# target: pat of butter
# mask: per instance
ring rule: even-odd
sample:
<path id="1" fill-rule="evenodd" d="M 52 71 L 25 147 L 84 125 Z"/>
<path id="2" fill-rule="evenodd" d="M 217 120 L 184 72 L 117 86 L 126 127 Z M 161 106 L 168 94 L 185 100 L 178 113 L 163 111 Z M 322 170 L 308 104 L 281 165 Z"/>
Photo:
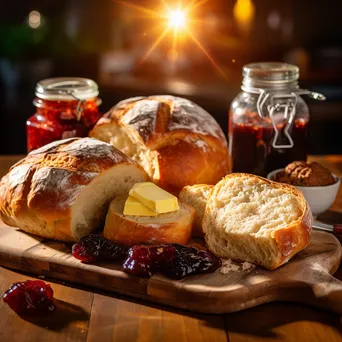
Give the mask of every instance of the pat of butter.
<path id="1" fill-rule="evenodd" d="M 155 212 L 160 213 L 165 213 L 174 211 L 179 210 L 178 200 L 177 197 L 171 194 L 157 186 L 153 183 L 149 182 L 142 183 L 136 183 L 132 188 L 129 193 L 129 195 L 135 198 L 144 205 Z"/>
<path id="2" fill-rule="evenodd" d="M 124 211 L 123 210 L 124 215 L 137 216 L 155 216 L 158 214 L 157 213 L 145 206 L 140 202 L 130 195 L 125 202 Z"/>

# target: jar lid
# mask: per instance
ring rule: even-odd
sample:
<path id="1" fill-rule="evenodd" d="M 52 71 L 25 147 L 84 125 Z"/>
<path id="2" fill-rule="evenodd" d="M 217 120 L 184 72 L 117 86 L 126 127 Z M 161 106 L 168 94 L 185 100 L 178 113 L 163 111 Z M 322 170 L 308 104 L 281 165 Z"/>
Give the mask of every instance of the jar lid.
<path id="1" fill-rule="evenodd" d="M 248 64 L 243 67 L 243 74 L 244 80 L 243 82 L 245 85 L 257 82 L 259 86 L 266 85 L 276 85 L 292 83 L 297 81 L 299 77 L 299 69 L 297 66 L 285 63 L 275 62 L 262 62 L 260 63 L 254 63 Z"/>
<path id="2" fill-rule="evenodd" d="M 36 88 L 35 95 L 39 98 L 47 100 L 86 100 L 97 97 L 99 93 L 98 89 L 98 85 L 93 81 L 89 79 L 84 78 L 70 77 L 60 77 L 58 78 L 51 78 L 42 80 L 37 83 Z"/>

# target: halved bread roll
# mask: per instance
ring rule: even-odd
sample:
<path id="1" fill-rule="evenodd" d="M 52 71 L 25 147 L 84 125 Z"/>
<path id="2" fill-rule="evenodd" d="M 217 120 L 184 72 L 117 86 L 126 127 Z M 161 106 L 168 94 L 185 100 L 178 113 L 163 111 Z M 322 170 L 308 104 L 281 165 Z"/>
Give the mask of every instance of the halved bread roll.
<path id="1" fill-rule="evenodd" d="M 292 256 L 308 245 L 312 222 L 312 213 L 302 193 L 294 187 L 289 185 L 273 182 L 257 176 L 239 173 L 241 174 L 231 174 L 222 179 L 213 189 L 207 204 L 205 214 L 202 223 L 206 241 L 211 252 L 220 257 L 246 261 L 263 266 L 268 269 L 272 270 L 287 262 Z"/>
<path id="2" fill-rule="evenodd" d="M 195 218 L 195 210 L 191 207 L 183 203 L 179 202 L 180 209 L 169 213 L 161 214 L 152 217 L 138 216 L 127 216 L 123 214 L 124 204 L 128 196 L 121 196 L 113 200 L 110 205 L 107 215 L 103 234 L 108 239 L 126 245 L 131 245 L 143 243 L 153 244 L 164 243 L 174 243 L 187 244 L 191 237 L 192 226 Z"/>
<path id="3" fill-rule="evenodd" d="M 204 235 L 202 227 L 202 222 L 207 202 L 209 198 L 213 185 L 201 184 L 197 184 L 192 186 L 185 186 L 181 191 L 179 195 L 179 199 L 184 203 L 193 207 L 196 211 L 195 216 L 195 220 L 192 235 L 199 237 L 203 237 Z"/>

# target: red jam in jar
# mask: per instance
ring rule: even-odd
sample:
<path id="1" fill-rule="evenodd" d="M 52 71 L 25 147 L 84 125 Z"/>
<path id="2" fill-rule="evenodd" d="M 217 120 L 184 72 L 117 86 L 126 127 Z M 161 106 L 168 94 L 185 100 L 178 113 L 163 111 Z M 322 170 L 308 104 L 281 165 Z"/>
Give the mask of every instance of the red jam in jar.
<path id="1" fill-rule="evenodd" d="M 89 132 L 101 116 L 98 107 L 101 103 L 101 99 L 97 97 L 99 93 L 97 84 L 91 80 L 82 78 L 53 78 L 40 81 L 36 87 L 36 97 L 33 103 L 36 107 L 36 113 L 28 119 L 26 123 L 27 137 L 27 148 L 29 152 L 40 147 L 57 140 L 73 137 L 87 137 Z"/>
<path id="2" fill-rule="evenodd" d="M 235 123 L 230 120 L 229 130 L 230 144 L 235 147 L 231 151 L 231 155 L 233 167 L 233 172 L 242 172 L 251 173 L 264 176 L 271 171 L 284 167 L 293 161 L 298 160 L 307 160 L 307 130 L 308 122 L 301 119 L 295 120 L 289 129 L 289 133 L 291 136 L 294 144 L 294 148 L 273 148 L 272 143 L 275 136 L 275 131 L 271 122 L 265 121 L 263 125 L 258 122 L 259 117 L 257 113 L 249 113 L 249 122 L 239 123 Z M 280 140 L 283 134 L 286 124 L 277 124 L 277 130 L 281 133 L 279 138 Z"/>

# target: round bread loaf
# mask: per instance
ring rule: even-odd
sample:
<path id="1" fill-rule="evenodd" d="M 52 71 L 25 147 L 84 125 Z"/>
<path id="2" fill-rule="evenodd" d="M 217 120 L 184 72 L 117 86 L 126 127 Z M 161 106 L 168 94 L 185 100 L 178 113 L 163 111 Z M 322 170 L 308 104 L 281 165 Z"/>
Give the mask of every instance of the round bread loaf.
<path id="1" fill-rule="evenodd" d="M 140 166 L 111 145 L 92 138 L 71 138 L 54 142 L 32 152 L 12 167 L 7 175 L 0 180 L 0 216 L 6 224 L 18 227 L 26 232 L 48 238 L 66 241 L 75 241 L 97 229 L 104 222 L 110 201 L 117 195 L 127 194 L 135 183 L 148 180 L 148 176 Z"/>
<path id="2" fill-rule="evenodd" d="M 216 184 L 228 171 L 228 158 L 227 141 L 220 127 L 213 117 L 201 107 L 186 99 L 170 96 L 150 96 L 133 98 L 120 102 L 101 118 L 90 133 L 91 136 L 112 144 L 141 165 L 156 184 L 170 192 L 177 193 L 186 185 L 190 185 L 203 183 L 208 184 Z"/>

